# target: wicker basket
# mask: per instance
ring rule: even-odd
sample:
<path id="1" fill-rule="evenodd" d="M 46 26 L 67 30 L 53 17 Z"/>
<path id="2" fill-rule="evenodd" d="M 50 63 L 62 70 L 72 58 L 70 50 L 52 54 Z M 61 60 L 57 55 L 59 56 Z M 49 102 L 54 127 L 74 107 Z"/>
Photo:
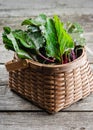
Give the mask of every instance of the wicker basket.
<path id="1" fill-rule="evenodd" d="M 13 61 L 6 63 L 6 67 L 9 72 L 9 87 L 13 90 L 15 91 L 22 96 L 36 104 L 40 107 L 44 109 L 50 113 L 54 113 L 60 111 L 60 110 L 69 106 L 75 102 L 89 95 L 93 90 L 93 75 L 88 63 L 86 53 L 87 52 L 83 49 L 82 55 L 78 58 L 72 62 L 62 65 L 48 65 L 39 63 L 29 60 L 24 60 L 14 59 Z"/>

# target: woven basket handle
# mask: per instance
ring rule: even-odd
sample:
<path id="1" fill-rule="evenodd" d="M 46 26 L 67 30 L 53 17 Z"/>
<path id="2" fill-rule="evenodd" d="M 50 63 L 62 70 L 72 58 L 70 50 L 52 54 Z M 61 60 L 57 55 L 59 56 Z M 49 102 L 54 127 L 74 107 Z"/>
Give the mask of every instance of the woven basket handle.
<path id="1" fill-rule="evenodd" d="M 7 71 L 15 71 L 15 70 L 27 68 L 29 66 L 28 62 L 29 61 L 25 59 L 23 60 L 14 60 L 10 61 L 5 64 Z"/>

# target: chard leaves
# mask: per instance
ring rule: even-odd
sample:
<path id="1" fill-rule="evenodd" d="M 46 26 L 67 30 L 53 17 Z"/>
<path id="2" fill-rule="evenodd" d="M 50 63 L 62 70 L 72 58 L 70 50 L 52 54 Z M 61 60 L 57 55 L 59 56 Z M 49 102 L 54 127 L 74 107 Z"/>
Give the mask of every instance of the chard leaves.
<path id="1" fill-rule="evenodd" d="M 68 34 L 64 28 L 63 24 L 58 17 L 58 16 L 55 15 L 54 17 L 54 21 L 57 35 L 58 39 L 59 49 L 61 57 L 66 51 L 68 51 L 70 49 L 74 48 L 74 43 L 72 37 Z"/>
<path id="2" fill-rule="evenodd" d="M 53 20 L 49 18 L 47 18 L 46 24 L 44 28 L 43 29 L 43 34 L 46 40 L 46 52 L 49 57 L 55 57 L 56 59 L 60 59 L 59 54 L 59 48 L 57 38 L 55 27 Z"/>
<path id="3" fill-rule="evenodd" d="M 16 30 L 18 31 L 13 31 L 13 34 L 17 41 L 18 40 L 19 40 L 19 44 L 20 44 L 26 48 L 30 48 L 33 49 L 35 47 L 33 42 L 30 37 L 27 35 L 29 34 L 21 30 Z M 30 38 L 30 40 L 28 39 Z"/>
<path id="4" fill-rule="evenodd" d="M 72 37 L 76 45 L 79 45 L 84 46 L 85 44 L 85 38 L 83 36 L 83 28 L 79 25 L 81 24 L 75 23 L 72 24 L 71 22 L 67 22 L 66 27 L 66 28 L 68 32 Z"/>
<path id="5" fill-rule="evenodd" d="M 44 47 L 45 43 L 45 39 L 44 38 L 41 34 L 40 30 L 36 32 L 31 32 L 29 29 L 25 31 L 20 30 L 16 30 L 9 32 L 5 30 L 9 28 L 7 27 L 3 28 L 5 29 L 2 37 L 3 38 L 3 42 L 5 45 L 6 49 L 11 50 L 16 52 L 19 58 L 35 59 L 36 59 L 33 55 L 33 53 L 36 57 L 38 55 L 39 51 L 40 48 Z"/>
<path id="6" fill-rule="evenodd" d="M 21 30 L 14 30 L 12 31 L 10 27 L 4 27 L 4 32 L 2 36 L 3 40 L 3 42 L 5 45 L 6 49 L 11 50 L 16 52 L 19 58 L 24 58 L 36 60 L 36 61 L 44 63 L 66 63 L 72 60 L 68 57 L 71 57 L 71 53 L 75 48 L 75 46 L 80 45 L 84 45 L 85 41 L 85 40 L 82 36 L 83 30 L 81 26 L 79 24 L 75 23 L 74 24 L 69 22 L 66 25 L 60 21 L 59 17 L 55 15 L 54 18 L 50 18 L 43 14 L 40 14 L 39 16 L 33 19 L 31 18 L 24 20 L 21 25 L 26 25 L 26 29 L 25 30 L 19 29 Z"/>
<path id="7" fill-rule="evenodd" d="M 28 54 L 28 53 L 21 49 L 19 49 L 19 47 L 17 43 L 15 38 L 14 37 L 13 33 L 11 31 L 11 33 L 7 35 L 7 37 L 11 42 L 15 51 L 17 54 L 19 58 L 27 58 L 31 59 L 31 58 Z"/>

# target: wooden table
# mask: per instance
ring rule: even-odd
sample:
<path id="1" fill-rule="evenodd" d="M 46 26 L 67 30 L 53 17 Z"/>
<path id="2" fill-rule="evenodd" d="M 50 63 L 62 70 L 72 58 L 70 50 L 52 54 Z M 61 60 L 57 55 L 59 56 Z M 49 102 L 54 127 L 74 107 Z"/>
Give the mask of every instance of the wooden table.
<path id="1" fill-rule="evenodd" d="M 29 102 L 21 98 L 11 91 L 8 87 L 8 74 L 5 68 L 4 63 L 12 59 L 13 55 L 13 53 L 6 50 L 4 48 L 1 37 L 0 38 L 1 42 L 0 43 L 0 130 L 50 130 L 48 129 L 55 130 L 93 130 L 93 94 L 92 94 L 83 100 L 79 101 L 70 107 L 61 111 L 54 115 L 50 115 L 43 110 L 35 106 Z M 22 20 L 28 17 L 30 17 L 38 15 L 38 14 L 43 12 L 50 16 L 54 14 L 59 14 L 59 15 L 63 21 L 68 21 L 79 22 L 83 27 L 85 31 L 84 35 L 86 38 L 86 42 L 88 47 L 93 51 L 93 1 L 91 0 L 83 0 L 79 1 L 75 0 L 69 1 L 71 0 L 50 0 L 52 1 L 46 0 L 18 0 L 18 2 L 15 0 L 0 0 L 0 35 L 2 35 L 2 27 L 5 26 L 11 26 L 12 28 L 16 28 L 20 27 L 20 24 Z M 93 56 L 91 56 L 88 52 L 88 57 L 90 64 L 90 65 L 93 70 Z"/>

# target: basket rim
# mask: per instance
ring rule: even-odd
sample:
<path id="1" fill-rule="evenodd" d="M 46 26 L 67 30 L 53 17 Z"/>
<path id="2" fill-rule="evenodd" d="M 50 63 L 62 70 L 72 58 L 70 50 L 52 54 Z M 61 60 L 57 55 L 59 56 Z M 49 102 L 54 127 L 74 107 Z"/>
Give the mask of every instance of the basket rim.
<path id="1" fill-rule="evenodd" d="M 76 59 L 75 60 L 65 64 L 43 64 L 32 60 L 26 59 L 29 64 L 30 62 L 30 64 L 38 67 L 51 68 L 55 68 L 66 67 L 70 65 L 78 64 L 78 62 L 80 62 L 83 57 L 86 56 L 86 51 L 84 47 L 82 50 L 82 52 L 81 56 L 80 56 Z"/>

